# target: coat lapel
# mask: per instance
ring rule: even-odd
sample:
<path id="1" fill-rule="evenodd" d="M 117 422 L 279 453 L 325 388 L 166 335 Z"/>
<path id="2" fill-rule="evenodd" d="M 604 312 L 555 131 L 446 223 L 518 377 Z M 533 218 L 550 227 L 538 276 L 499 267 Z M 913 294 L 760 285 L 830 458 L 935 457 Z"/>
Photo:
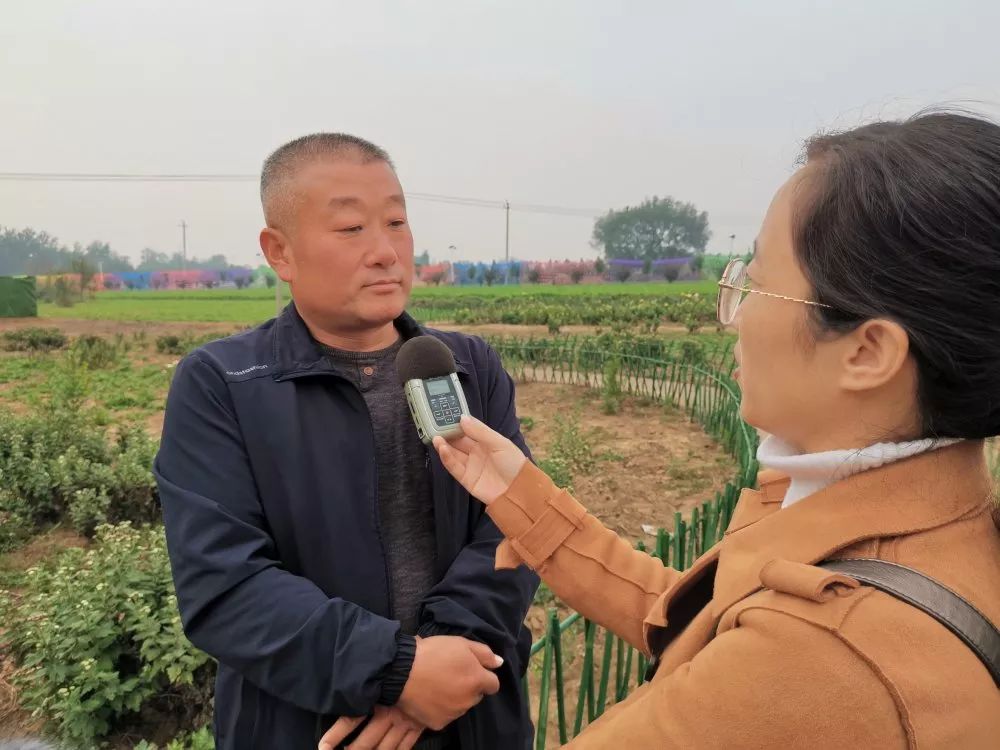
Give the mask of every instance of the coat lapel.
<path id="1" fill-rule="evenodd" d="M 986 466 L 982 441 L 966 441 L 848 477 L 777 513 L 788 481 L 761 474 L 761 491 L 745 490 L 718 552 L 719 562 L 712 605 L 714 615 L 719 618 L 727 609 L 761 587 L 760 570 L 774 558 L 812 564 L 834 556 L 836 552 L 863 540 L 897 536 L 928 530 L 951 522 L 988 503 L 992 490 Z"/>

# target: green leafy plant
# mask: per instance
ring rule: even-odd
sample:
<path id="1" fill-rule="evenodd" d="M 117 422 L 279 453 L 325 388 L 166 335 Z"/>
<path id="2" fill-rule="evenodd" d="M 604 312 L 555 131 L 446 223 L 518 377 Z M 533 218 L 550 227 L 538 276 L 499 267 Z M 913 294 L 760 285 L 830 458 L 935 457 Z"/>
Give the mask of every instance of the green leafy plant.
<path id="1" fill-rule="evenodd" d="M 104 427 L 97 424 L 88 412 L 57 408 L 24 417 L 0 413 L 0 516 L 18 532 L 0 532 L 0 542 L 8 548 L 40 525 L 68 519 L 79 532 L 90 534 L 99 523 L 126 521 L 146 522 L 155 520 L 159 514 L 151 468 L 157 446 L 140 425 L 120 425 L 114 440 L 109 440 Z"/>
<path id="2" fill-rule="evenodd" d="M 79 364 L 89 369 L 106 369 L 121 364 L 128 347 L 122 338 L 112 342 L 102 337 L 90 335 L 83 335 L 76 339 L 70 347 L 69 356 Z"/>
<path id="3" fill-rule="evenodd" d="M 62 739 L 88 747 L 137 718 L 141 709 L 152 705 L 186 719 L 187 726 L 200 726 L 211 692 L 214 667 L 207 656 L 193 648 L 184 636 L 177 609 L 162 528 L 137 528 L 124 524 L 100 527 L 91 549 L 67 549 L 47 565 L 28 570 L 26 589 L 17 596 L 5 595 L 0 605 L 11 650 L 19 666 L 14 678 L 23 707 L 48 720 Z"/>
<path id="4" fill-rule="evenodd" d="M 601 389 L 602 409 L 603 413 L 610 415 L 617 414 L 620 409 L 622 400 L 622 392 L 620 378 L 621 360 L 615 356 L 605 362 L 603 373 L 603 380 Z"/>
<path id="5" fill-rule="evenodd" d="M 65 347 L 67 343 L 67 338 L 58 328 L 40 328 L 35 327 L 9 331 L 0 334 L 0 348 L 6 351 L 46 352 Z"/>
<path id="6" fill-rule="evenodd" d="M 596 464 L 596 459 L 590 444 L 588 436 L 582 432 L 577 414 L 566 417 L 556 415 L 555 420 L 555 427 L 553 440 L 547 458 L 563 462 L 571 473 L 590 473 Z"/>
<path id="7" fill-rule="evenodd" d="M 220 335 L 213 333 L 198 336 L 193 334 L 185 334 L 181 335 L 173 334 L 162 335 L 156 338 L 156 348 L 159 353 L 178 355 L 182 356 L 199 347 L 211 341 L 218 339 Z"/>
<path id="8" fill-rule="evenodd" d="M 539 460 L 537 464 L 540 469 L 551 478 L 554 484 L 559 487 L 567 490 L 573 492 L 573 477 L 571 469 L 564 459 L 557 457 L 548 457 Z"/>
<path id="9" fill-rule="evenodd" d="M 209 727 L 203 727 L 195 732 L 182 734 L 169 742 L 164 746 L 164 750 L 215 750 L 215 744 L 213 735 Z M 159 746 L 144 740 L 135 746 L 133 750 L 159 750 Z"/>

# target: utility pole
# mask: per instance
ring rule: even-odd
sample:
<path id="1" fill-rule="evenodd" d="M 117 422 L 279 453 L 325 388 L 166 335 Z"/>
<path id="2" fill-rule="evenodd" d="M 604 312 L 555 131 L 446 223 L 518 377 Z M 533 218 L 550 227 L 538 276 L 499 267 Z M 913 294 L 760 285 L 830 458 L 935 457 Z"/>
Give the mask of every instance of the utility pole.
<path id="1" fill-rule="evenodd" d="M 510 260 L 509 245 L 510 206 L 509 201 L 505 200 L 504 204 L 506 217 L 505 244 L 505 285 L 509 283 Z"/>
<path id="2" fill-rule="evenodd" d="M 733 247 L 736 234 L 731 234 L 729 235 L 730 243 L 730 249 L 729 256 L 732 257 L 733 253 Z"/>
<path id="3" fill-rule="evenodd" d="M 186 221 L 182 220 L 179 225 L 182 230 L 182 271 L 186 271 L 186 230 L 187 226 Z"/>

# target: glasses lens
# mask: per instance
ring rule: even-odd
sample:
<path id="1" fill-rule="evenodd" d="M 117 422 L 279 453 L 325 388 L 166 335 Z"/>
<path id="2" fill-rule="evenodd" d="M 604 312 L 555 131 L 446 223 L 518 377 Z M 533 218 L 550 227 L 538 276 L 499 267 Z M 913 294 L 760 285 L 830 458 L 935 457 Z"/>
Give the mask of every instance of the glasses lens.
<path id="1" fill-rule="evenodd" d="M 719 321 L 724 325 L 730 324 L 733 320 L 744 295 L 743 289 L 746 283 L 746 265 L 742 259 L 734 259 L 727 266 L 720 283 L 717 310 Z"/>

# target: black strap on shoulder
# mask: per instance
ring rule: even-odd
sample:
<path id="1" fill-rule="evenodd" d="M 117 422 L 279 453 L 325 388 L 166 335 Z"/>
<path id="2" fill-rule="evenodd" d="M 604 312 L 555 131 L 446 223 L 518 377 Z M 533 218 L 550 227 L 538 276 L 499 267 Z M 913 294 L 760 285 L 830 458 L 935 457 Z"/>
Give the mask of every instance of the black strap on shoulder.
<path id="1" fill-rule="evenodd" d="M 911 568 L 883 560 L 863 558 L 859 559 L 827 560 L 817 564 L 821 568 L 842 574 L 893 596 L 927 613 L 957 636 L 973 651 L 986 667 L 998 688 L 1000 688 L 1000 632 L 982 613 L 966 600 L 937 581 Z"/>

